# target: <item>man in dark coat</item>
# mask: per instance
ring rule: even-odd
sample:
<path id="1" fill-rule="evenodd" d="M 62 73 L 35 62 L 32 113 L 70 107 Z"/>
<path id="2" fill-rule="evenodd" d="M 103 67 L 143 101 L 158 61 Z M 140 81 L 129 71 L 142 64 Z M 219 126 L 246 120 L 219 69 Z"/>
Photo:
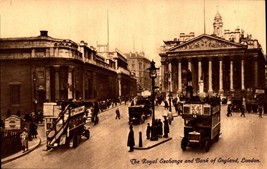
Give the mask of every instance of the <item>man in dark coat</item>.
<path id="1" fill-rule="evenodd" d="M 115 120 L 116 119 L 118 119 L 116 118 L 120 119 L 120 112 L 118 107 L 115 112 L 116 114 Z"/>
<path id="2" fill-rule="evenodd" d="M 227 108 L 227 114 L 228 118 L 230 116 L 232 116 L 231 109 L 231 105 L 229 104 Z"/>
<path id="3" fill-rule="evenodd" d="M 130 149 L 129 152 L 133 152 L 134 150 L 135 143 L 134 136 L 133 126 L 131 124 L 129 128 L 130 128 L 130 130 L 128 136 L 127 146 L 131 148 Z"/>
<path id="4" fill-rule="evenodd" d="M 245 110 L 243 105 L 242 104 L 241 111 L 241 115 L 239 116 L 243 117 L 241 116 L 245 117 Z"/>
<path id="5" fill-rule="evenodd" d="M 163 133 L 163 124 L 161 120 L 162 119 L 158 119 L 158 133 L 159 137 L 162 137 Z"/>
<path id="6" fill-rule="evenodd" d="M 164 104 L 164 108 L 167 110 L 169 106 L 167 101 L 165 99 Z"/>
<path id="7" fill-rule="evenodd" d="M 147 127 L 146 132 L 147 139 L 150 139 L 151 129 L 150 123 L 147 123 Z"/>
<path id="8" fill-rule="evenodd" d="M 262 110 L 263 112 L 262 106 L 259 106 L 258 110 L 259 112 L 259 117 L 263 118 L 262 117 Z"/>
<path id="9" fill-rule="evenodd" d="M 168 138 L 169 128 L 168 120 L 167 119 L 165 115 L 164 117 L 164 137 L 167 138 Z"/>

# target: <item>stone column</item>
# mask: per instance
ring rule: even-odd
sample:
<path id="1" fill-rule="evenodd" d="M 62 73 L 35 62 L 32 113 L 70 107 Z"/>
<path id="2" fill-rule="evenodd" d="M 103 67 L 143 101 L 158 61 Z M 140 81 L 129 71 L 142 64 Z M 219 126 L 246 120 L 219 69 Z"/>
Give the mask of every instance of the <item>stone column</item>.
<path id="1" fill-rule="evenodd" d="M 68 99 L 73 99 L 73 91 L 74 87 L 73 82 L 73 72 L 74 66 L 69 66 L 68 69 Z"/>
<path id="2" fill-rule="evenodd" d="M 51 101 L 51 88 L 50 83 L 51 85 L 50 76 L 50 67 L 45 67 L 45 72 L 46 76 L 45 74 L 46 88 L 46 99 L 50 101 Z"/>
<path id="3" fill-rule="evenodd" d="M 209 87 L 208 92 L 211 93 L 213 92 L 212 85 L 212 59 L 209 59 Z"/>
<path id="4" fill-rule="evenodd" d="M 201 58 L 199 58 L 198 63 L 198 79 L 199 91 L 200 95 L 202 93 L 204 93 L 204 86 L 203 79 L 201 79 L 202 77 L 202 63 Z"/>
<path id="5" fill-rule="evenodd" d="M 253 87 L 257 88 L 258 86 L 258 61 L 256 55 L 254 58 L 254 69 L 255 75 L 254 73 L 255 80 L 254 78 L 255 81 L 254 82 L 255 86 Z"/>
<path id="6" fill-rule="evenodd" d="M 60 65 L 54 65 L 55 73 L 55 99 L 61 100 L 59 99 L 61 99 L 60 96 L 60 85 L 59 87 L 60 83 L 59 78 Z"/>
<path id="7" fill-rule="evenodd" d="M 233 61 L 231 58 L 230 63 L 230 91 L 234 91 L 233 82 Z"/>
<path id="8" fill-rule="evenodd" d="M 54 53 L 55 51 L 54 56 L 57 57 L 59 56 L 59 52 L 58 47 L 55 47 Z"/>
<path id="9" fill-rule="evenodd" d="M 161 88 L 162 86 L 162 91 L 165 91 L 165 62 L 162 62 L 161 69 L 161 86 L 162 84 Z"/>
<path id="10" fill-rule="evenodd" d="M 245 83 L 244 78 L 245 74 L 244 73 L 244 58 L 242 58 L 241 63 L 241 90 L 245 90 L 245 84 L 244 81 Z"/>
<path id="11" fill-rule="evenodd" d="M 169 79 L 169 92 L 172 92 L 172 88 L 173 84 L 172 86 L 173 81 L 172 76 L 172 63 L 171 61 L 168 65 L 169 77 L 168 81 Z"/>
<path id="12" fill-rule="evenodd" d="M 121 79 L 119 77 L 118 82 L 119 92 L 119 96 L 121 96 Z"/>
<path id="13" fill-rule="evenodd" d="M 181 65 L 181 61 L 179 58 L 178 63 L 178 92 L 181 93 L 182 91 L 182 70 Z"/>
<path id="14" fill-rule="evenodd" d="M 164 91 L 167 92 L 168 90 L 168 73 L 167 75 L 168 71 L 168 65 L 167 60 L 164 64 L 164 77 L 165 75 L 164 80 Z"/>
<path id="15" fill-rule="evenodd" d="M 88 85 L 87 84 L 88 79 L 87 81 L 88 77 L 86 71 L 83 70 L 82 73 L 82 99 L 85 99 L 85 91 Z"/>
<path id="16" fill-rule="evenodd" d="M 35 55 L 35 51 L 34 47 L 31 51 L 31 57 L 33 57 L 31 58 L 36 57 Z"/>
<path id="17" fill-rule="evenodd" d="M 49 49 L 49 57 L 53 57 L 54 55 L 54 49 L 55 48 L 51 47 Z"/>
<path id="18" fill-rule="evenodd" d="M 188 68 L 192 73 L 192 66 L 191 59 L 188 59 Z"/>
<path id="19" fill-rule="evenodd" d="M 223 62 L 222 58 L 220 58 L 219 63 L 219 93 L 223 93 L 224 92 L 223 87 Z"/>

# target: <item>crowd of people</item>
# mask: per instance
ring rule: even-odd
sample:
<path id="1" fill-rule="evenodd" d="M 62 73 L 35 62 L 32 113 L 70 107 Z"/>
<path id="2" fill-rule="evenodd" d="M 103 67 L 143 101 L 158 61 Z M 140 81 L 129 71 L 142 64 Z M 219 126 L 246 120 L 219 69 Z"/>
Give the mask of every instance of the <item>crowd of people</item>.
<path id="1" fill-rule="evenodd" d="M 232 104 L 228 104 L 227 107 L 227 112 L 226 116 L 228 117 L 232 116 L 232 112 L 234 112 L 233 107 L 233 105 Z M 248 112 L 250 112 L 246 110 L 245 105 L 241 105 L 239 109 L 240 115 L 240 117 L 245 117 L 245 113 Z M 259 105 L 257 109 L 257 112 L 260 118 L 264 117 L 263 116 L 263 106 L 261 105 Z"/>

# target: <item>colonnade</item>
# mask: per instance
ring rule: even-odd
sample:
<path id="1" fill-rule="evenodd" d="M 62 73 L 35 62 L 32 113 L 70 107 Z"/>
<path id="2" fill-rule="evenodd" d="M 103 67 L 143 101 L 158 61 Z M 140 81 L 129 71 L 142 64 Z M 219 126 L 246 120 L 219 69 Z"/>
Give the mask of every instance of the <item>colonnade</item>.
<path id="1" fill-rule="evenodd" d="M 230 90 L 230 92 L 236 91 L 234 83 L 240 83 L 240 90 L 246 90 L 245 79 L 245 57 L 241 56 L 239 58 L 235 57 L 229 57 L 228 56 L 226 60 L 224 57 L 199 57 L 194 59 L 195 67 L 194 67 L 193 63 L 192 58 L 176 58 L 171 61 L 162 62 L 164 70 L 163 77 L 169 74 L 171 75 L 168 81 L 170 84 L 163 83 L 163 88 L 166 92 L 181 93 L 183 89 L 182 72 L 183 69 L 188 69 L 192 74 L 193 81 L 198 81 L 192 84 L 195 90 L 196 88 L 197 94 L 206 93 L 206 92 L 210 94 L 214 93 L 218 93 L 220 94 L 225 92 L 225 90 Z M 255 73 L 252 73 L 254 77 L 254 85 L 257 86 L 258 78 L 257 60 L 253 59 L 254 63 L 255 64 L 249 63 L 246 64 L 252 64 L 247 66 L 253 67 Z M 219 81 L 216 91 L 214 91 L 214 78 L 213 71 L 218 72 L 218 77 L 215 79 Z M 225 78 L 229 78 L 229 89 L 225 89 L 224 82 Z M 236 72 L 240 72 L 240 79 L 234 79 L 234 75 Z M 206 60 L 207 72 L 203 68 L 203 60 Z M 172 80 L 174 76 L 178 76 L 176 81 Z M 205 73 L 207 77 L 206 82 L 203 76 Z M 175 82 L 177 83 L 176 88 L 173 88 Z M 214 62 L 216 58 L 218 67 Z M 172 69 L 173 65 L 177 67 L 176 69 Z M 240 66 L 236 66 L 235 63 L 241 64 Z M 205 84 L 206 91 L 204 91 L 204 86 Z M 224 65 L 226 64 L 231 64 L 228 66 Z M 226 67 L 230 69 L 226 71 Z M 187 64 L 184 63 L 186 59 Z M 233 80 L 239 80 L 237 82 Z M 165 77 L 162 78 L 165 79 Z"/>

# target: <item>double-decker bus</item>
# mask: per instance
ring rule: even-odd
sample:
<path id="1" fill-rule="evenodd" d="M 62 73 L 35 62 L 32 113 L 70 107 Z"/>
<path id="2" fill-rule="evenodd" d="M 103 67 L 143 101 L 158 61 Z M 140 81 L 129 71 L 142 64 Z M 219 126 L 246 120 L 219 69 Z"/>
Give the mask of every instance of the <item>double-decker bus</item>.
<path id="1" fill-rule="evenodd" d="M 78 145 L 81 141 L 82 136 L 85 136 L 87 140 L 88 138 L 89 140 L 90 134 L 89 130 L 85 125 L 85 107 L 83 104 L 79 103 L 69 102 L 65 106 L 61 106 L 61 109 L 55 104 L 48 103 L 44 104 L 44 112 L 48 111 L 52 111 L 52 116 L 46 116 L 45 119 L 45 125 L 47 141 L 47 150 L 56 147 L 60 145 L 69 145 L 69 147 L 73 147 L 74 148 L 78 146 Z M 49 108 L 49 107 L 53 107 L 54 108 Z"/>
<path id="2" fill-rule="evenodd" d="M 181 147 L 184 152 L 188 146 L 191 147 L 205 146 L 205 150 L 208 152 L 212 143 L 215 141 L 218 141 L 220 133 L 221 126 L 220 124 L 221 120 L 220 113 L 220 101 L 218 98 L 214 97 L 215 98 L 210 98 L 209 101 L 190 102 L 190 101 L 186 102 L 183 106 L 183 110 L 182 117 L 184 120 L 184 136 L 181 142 Z"/>

